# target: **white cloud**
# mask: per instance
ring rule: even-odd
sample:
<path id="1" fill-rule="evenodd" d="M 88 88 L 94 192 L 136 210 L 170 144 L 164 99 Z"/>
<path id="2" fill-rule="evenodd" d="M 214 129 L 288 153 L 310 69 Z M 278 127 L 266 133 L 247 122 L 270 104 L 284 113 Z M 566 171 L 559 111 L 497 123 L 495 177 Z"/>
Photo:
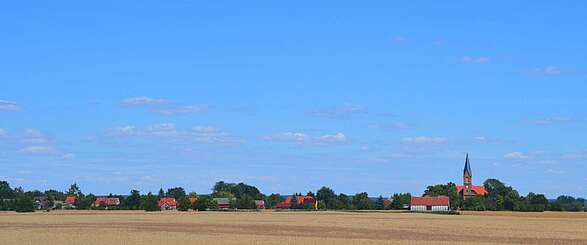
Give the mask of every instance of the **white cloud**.
<path id="1" fill-rule="evenodd" d="M 44 146 L 30 146 L 32 147 L 27 147 L 20 150 L 19 149 L 19 153 L 28 154 L 47 154 L 54 153 L 55 151 L 53 148 Z"/>
<path id="2" fill-rule="evenodd" d="M 52 140 L 40 131 L 36 129 L 26 129 L 23 136 L 21 142 L 29 144 L 46 144 L 51 142 Z"/>
<path id="3" fill-rule="evenodd" d="M 559 67 L 551 66 L 547 66 L 549 67 L 537 68 L 532 69 L 532 72 L 536 74 L 543 74 L 548 75 L 559 74 L 561 73 L 561 69 Z"/>
<path id="4" fill-rule="evenodd" d="M 361 114 L 365 114 L 368 112 L 367 108 L 363 106 L 353 105 L 343 105 L 345 106 L 331 108 L 320 110 L 310 112 L 309 114 L 313 116 L 324 117 L 336 118 L 339 117 L 347 117 L 353 115 Z"/>
<path id="5" fill-rule="evenodd" d="M 166 103 L 166 101 L 162 99 L 154 99 L 149 97 L 143 96 L 139 97 L 134 97 L 126 98 L 122 100 L 122 104 L 126 106 L 150 106 L 161 105 Z"/>
<path id="6" fill-rule="evenodd" d="M 10 101 L 0 100 L 0 111 L 16 111 L 21 109 L 19 105 L 15 102 L 14 101 Z"/>
<path id="7" fill-rule="evenodd" d="M 195 126 L 190 130 L 184 130 L 178 129 L 173 123 L 161 123 L 159 124 L 154 124 L 146 127 L 126 126 L 113 128 L 106 130 L 107 134 L 111 136 L 138 137 L 153 137 L 162 138 L 170 140 L 188 141 L 193 140 L 204 143 L 240 143 L 245 142 L 241 139 L 233 136 L 225 132 L 215 128 L 206 126 Z"/>
<path id="8" fill-rule="evenodd" d="M 573 119 L 569 117 L 550 117 L 548 118 L 536 119 L 529 122 L 533 124 L 543 125 L 559 123 L 573 122 Z"/>
<path id="9" fill-rule="evenodd" d="M 445 138 L 439 137 L 419 136 L 417 137 L 407 137 L 404 138 L 399 141 L 403 144 L 436 144 L 434 145 L 444 144 L 448 142 Z"/>
<path id="10" fill-rule="evenodd" d="M 511 152 L 504 155 L 505 160 L 506 159 L 528 159 L 529 157 L 529 156 L 521 152 Z"/>
<path id="11" fill-rule="evenodd" d="M 489 57 L 476 57 L 466 56 L 462 58 L 462 62 L 467 63 L 487 63 L 491 60 L 490 59 Z"/>
<path id="12" fill-rule="evenodd" d="M 203 112 L 207 110 L 207 107 L 203 106 L 199 106 L 194 105 L 190 106 L 184 106 L 168 108 L 162 108 L 152 109 L 151 112 L 160 114 L 165 115 L 170 115 L 187 114 L 192 113 Z"/>
<path id="13" fill-rule="evenodd" d="M 333 135 L 325 135 L 320 137 L 319 140 L 321 142 L 342 142 L 346 141 L 346 137 L 342 132 L 341 134 L 340 132 Z"/>
<path id="14" fill-rule="evenodd" d="M 340 132 L 333 135 L 325 135 L 314 137 L 308 135 L 304 133 L 296 132 L 285 132 L 281 133 L 278 133 L 271 135 L 263 137 L 264 140 L 271 141 L 276 141 L 295 142 L 299 144 L 319 144 L 334 143 L 338 143 L 346 141 L 347 139 L 346 135 Z"/>
<path id="15" fill-rule="evenodd" d="M 297 132 L 284 132 L 282 133 L 277 133 L 269 136 L 265 136 L 264 138 L 265 140 L 274 141 L 290 141 L 303 142 L 309 139 L 309 138 L 306 134 Z"/>
<path id="16" fill-rule="evenodd" d="M 548 169 L 547 168 L 546 172 L 552 174 L 561 175 L 559 174 L 563 174 L 566 172 L 562 170 Z"/>
<path id="17" fill-rule="evenodd" d="M 7 131 L 1 128 L 0 129 L 0 137 L 2 137 L 6 136 L 7 133 L 5 132 Z"/>

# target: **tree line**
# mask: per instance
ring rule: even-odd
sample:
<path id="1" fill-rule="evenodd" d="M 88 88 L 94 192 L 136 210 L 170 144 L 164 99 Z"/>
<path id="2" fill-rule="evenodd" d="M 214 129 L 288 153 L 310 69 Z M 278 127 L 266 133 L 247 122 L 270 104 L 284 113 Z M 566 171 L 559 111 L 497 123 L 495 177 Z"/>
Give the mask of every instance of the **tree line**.
<path id="1" fill-rule="evenodd" d="M 494 211 L 520 211 L 525 212 L 530 211 L 534 212 L 551 211 L 585 211 L 585 199 L 568 196 L 563 195 L 554 200 L 548 200 L 544 195 L 531 192 L 524 196 L 519 194 L 519 192 L 513 188 L 496 179 L 489 179 L 484 182 L 484 186 L 489 195 L 483 196 L 479 196 L 468 198 L 464 200 L 460 197 L 455 184 L 451 183 L 428 186 L 423 195 L 434 196 L 444 195 L 449 197 L 452 210 L 466 210 L 483 211 L 487 210 Z"/>
<path id="2" fill-rule="evenodd" d="M 39 191 L 24 191 L 21 187 L 13 188 L 5 181 L 0 181 L 0 211 L 31 212 L 35 210 L 34 198 L 41 196 L 46 198 L 47 206 L 58 209 L 62 208 L 63 202 L 67 196 L 76 196 L 75 204 L 69 208 L 86 210 L 91 209 L 107 209 L 161 211 L 158 202 L 161 198 L 169 197 L 175 199 L 177 204 L 176 208 L 180 211 L 197 210 L 201 211 L 218 209 L 218 204 L 214 198 L 227 198 L 230 202 L 230 208 L 239 209 L 256 209 L 256 200 L 264 200 L 266 208 L 276 208 L 278 204 L 285 200 L 285 196 L 278 193 L 266 195 L 260 192 L 258 188 L 244 183 L 229 183 L 222 181 L 215 183 L 211 194 L 199 195 L 194 192 L 187 192 L 183 187 L 175 187 L 164 190 L 162 187 L 156 195 L 150 192 L 143 194 L 138 190 L 131 190 L 128 195 L 117 195 L 111 194 L 106 197 L 117 197 L 120 201 L 120 205 L 110 206 L 103 204 L 95 207 L 96 194 L 84 194 L 79 186 L 75 183 L 65 192 L 55 190 Z M 530 193 L 523 197 L 514 189 L 495 179 L 488 179 L 483 183 L 489 195 L 475 197 L 464 200 L 460 197 L 455 184 L 451 183 L 428 186 L 422 195 L 429 196 L 435 196 L 444 195 L 450 197 L 451 209 L 456 210 L 473 210 L 482 211 L 486 210 L 535 211 L 585 211 L 585 199 L 568 196 L 561 196 L 551 202 L 542 194 Z M 290 209 L 349 210 L 372 210 L 405 209 L 409 207 L 412 195 L 408 193 L 396 193 L 387 199 L 382 196 L 372 199 L 366 191 L 352 195 L 337 193 L 329 187 L 322 187 L 314 193 L 310 191 L 306 195 L 314 198 L 318 203 L 297 203 L 297 198 L 292 198 Z M 302 193 L 294 193 L 290 196 L 302 196 Z"/>

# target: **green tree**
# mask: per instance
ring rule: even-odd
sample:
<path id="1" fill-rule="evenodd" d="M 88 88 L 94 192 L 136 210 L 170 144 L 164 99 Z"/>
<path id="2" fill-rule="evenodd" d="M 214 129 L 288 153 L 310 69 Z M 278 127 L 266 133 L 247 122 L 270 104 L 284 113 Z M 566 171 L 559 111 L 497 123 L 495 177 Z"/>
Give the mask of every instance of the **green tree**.
<path id="1" fill-rule="evenodd" d="M 300 205 L 298 202 L 297 197 L 297 193 L 295 193 L 291 196 L 291 200 L 290 205 L 291 203 L 290 209 L 298 209 Z"/>
<path id="2" fill-rule="evenodd" d="M 81 197 L 83 194 L 81 190 L 77 184 L 78 183 L 73 183 L 70 187 L 67 193 L 67 195 L 71 195 L 79 197 Z"/>
<path id="3" fill-rule="evenodd" d="M 161 210 L 158 206 L 158 200 L 156 196 L 155 196 L 150 192 L 149 192 L 144 199 L 143 202 L 142 206 L 145 211 L 161 211 Z"/>
<path id="4" fill-rule="evenodd" d="M 191 205 L 191 204 L 190 200 L 187 197 L 183 196 L 185 197 L 181 197 L 178 199 L 178 203 L 177 210 L 180 211 L 188 211 Z"/>
<path id="5" fill-rule="evenodd" d="M 78 198 L 76 200 L 76 207 L 77 209 L 86 210 L 91 208 L 94 203 L 96 199 L 96 198 L 93 194 L 89 194 L 86 196 L 78 196 Z"/>
<path id="6" fill-rule="evenodd" d="M 26 196 L 22 196 L 16 200 L 15 207 L 15 211 L 18 212 L 34 212 L 35 209 L 33 201 L 31 198 Z"/>
<path id="7" fill-rule="evenodd" d="M 246 195 L 242 195 L 240 199 L 239 197 L 236 202 L 236 207 L 239 209 L 255 209 L 256 207 L 254 200 L 251 196 L 244 194 Z"/>
<path id="8" fill-rule="evenodd" d="M 181 187 L 176 187 L 168 189 L 167 194 L 166 196 L 176 198 L 174 199 L 178 200 L 181 198 L 186 196 L 186 194 L 185 190 Z"/>
<path id="9" fill-rule="evenodd" d="M 462 209 L 467 210 L 482 211 L 486 211 L 485 198 L 481 197 L 470 197 L 463 201 L 462 205 Z"/>
<path id="10" fill-rule="evenodd" d="M 140 209 L 141 205 L 141 196 L 139 191 L 137 190 L 131 190 L 130 195 L 126 198 L 125 203 L 126 207 L 131 210 L 136 210 Z"/>
<path id="11" fill-rule="evenodd" d="M 266 199 L 267 206 L 271 208 L 275 208 L 277 204 L 283 201 L 283 199 L 280 194 L 270 194 Z"/>
<path id="12" fill-rule="evenodd" d="M 337 196 L 333 190 L 329 188 L 324 186 L 325 187 L 322 187 L 317 191 L 316 196 L 317 200 L 322 201 L 323 201 L 327 209 L 337 209 L 334 204 L 333 203 L 335 199 L 336 201 Z M 341 206 L 337 202 L 336 206 Z"/>
<path id="13" fill-rule="evenodd" d="M 157 198 L 160 199 L 164 197 L 166 197 L 166 195 L 163 189 L 164 188 L 160 188 L 160 190 L 159 190 Z"/>
<path id="14" fill-rule="evenodd" d="M 4 181 L 0 181 L 0 200 L 7 199 L 11 199 L 15 198 L 15 194 L 13 189 L 10 186 L 8 182 Z"/>
<path id="15" fill-rule="evenodd" d="M 380 195 L 377 200 L 375 204 L 375 209 L 380 210 L 381 210 L 385 209 L 384 198 Z"/>
<path id="16" fill-rule="evenodd" d="M 369 199 L 368 194 L 369 193 L 364 192 L 356 194 L 353 198 L 352 201 L 352 202 L 355 208 L 359 210 L 368 210 L 373 209 L 374 206 L 373 202 Z"/>
<path id="17" fill-rule="evenodd" d="M 404 209 L 404 207 L 409 206 L 411 202 L 411 194 L 409 193 L 394 193 L 394 194 L 392 197 L 393 200 L 391 206 L 392 209 Z"/>

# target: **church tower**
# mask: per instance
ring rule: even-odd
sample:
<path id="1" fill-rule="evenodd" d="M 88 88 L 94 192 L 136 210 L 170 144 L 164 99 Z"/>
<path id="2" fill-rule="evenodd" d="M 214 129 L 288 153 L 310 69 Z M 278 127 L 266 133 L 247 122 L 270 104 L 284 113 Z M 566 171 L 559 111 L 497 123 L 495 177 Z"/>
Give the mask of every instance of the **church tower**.
<path id="1" fill-rule="evenodd" d="M 469 197 L 476 196 L 475 192 L 473 191 L 472 178 L 472 173 L 470 165 L 468 153 L 467 153 L 466 157 L 464 170 L 463 173 L 463 199 L 465 199 Z"/>

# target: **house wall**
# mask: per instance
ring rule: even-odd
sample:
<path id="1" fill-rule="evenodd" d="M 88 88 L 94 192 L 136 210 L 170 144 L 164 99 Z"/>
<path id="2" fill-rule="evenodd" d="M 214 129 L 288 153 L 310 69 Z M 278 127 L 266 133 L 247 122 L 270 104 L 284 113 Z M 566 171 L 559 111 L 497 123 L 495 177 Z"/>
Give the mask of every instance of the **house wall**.
<path id="1" fill-rule="evenodd" d="M 412 205 L 410 208 L 411 211 L 424 212 L 438 212 L 449 211 L 449 207 L 447 206 L 432 206 L 432 210 L 427 210 L 427 209 L 426 205 Z"/>

